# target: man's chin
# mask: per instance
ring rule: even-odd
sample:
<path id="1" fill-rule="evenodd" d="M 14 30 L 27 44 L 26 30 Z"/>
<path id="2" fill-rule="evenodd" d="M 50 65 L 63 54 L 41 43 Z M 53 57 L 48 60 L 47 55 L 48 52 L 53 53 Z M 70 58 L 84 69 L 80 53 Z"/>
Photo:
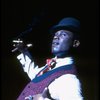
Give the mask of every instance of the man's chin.
<path id="1" fill-rule="evenodd" d="M 52 50 L 52 53 L 55 54 L 55 55 L 61 53 L 58 51 Z"/>
<path id="2" fill-rule="evenodd" d="M 52 52 L 53 54 L 54 55 L 58 57 L 65 57 L 67 53 L 68 52 Z"/>

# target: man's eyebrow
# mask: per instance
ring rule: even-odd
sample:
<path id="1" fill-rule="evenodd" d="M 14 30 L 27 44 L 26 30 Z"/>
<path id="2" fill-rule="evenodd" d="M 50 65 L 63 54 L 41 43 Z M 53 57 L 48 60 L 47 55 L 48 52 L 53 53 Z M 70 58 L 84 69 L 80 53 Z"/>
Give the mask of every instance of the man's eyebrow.
<path id="1" fill-rule="evenodd" d="M 68 31 L 63 30 L 62 29 L 61 34 L 71 34 L 67 32 Z"/>

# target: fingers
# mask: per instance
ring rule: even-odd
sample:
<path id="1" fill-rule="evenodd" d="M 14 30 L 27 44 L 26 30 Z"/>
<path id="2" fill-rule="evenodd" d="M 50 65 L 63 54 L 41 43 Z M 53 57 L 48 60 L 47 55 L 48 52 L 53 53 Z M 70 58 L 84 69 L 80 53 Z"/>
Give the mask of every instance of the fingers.
<path id="1" fill-rule="evenodd" d="M 15 47 L 12 51 L 12 52 L 19 51 L 21 52 L 26 48 L 25 45 L 21 39 L 19 39 L 11 41 L 13 42 L 13 47 Z"/>
<path id="2" fill-rule="evenodd" d="M 28 48 L 34 46 L 30 43 L 31 44 L 26 44 L 22 41 L 24 40 L 18 39 L 16 40 L 11 41 L 13 42 L 13 47 L 16 47 L 11 51 L 13 52 L 18 51 L 23 52 L 27 50 Z"/>
<path id="3" fill-rule="evenodd" d="M 23 41 L 19 39 L 18 40 L 14 40 L 11 42 L 16 43 L 23 43 Z"/>

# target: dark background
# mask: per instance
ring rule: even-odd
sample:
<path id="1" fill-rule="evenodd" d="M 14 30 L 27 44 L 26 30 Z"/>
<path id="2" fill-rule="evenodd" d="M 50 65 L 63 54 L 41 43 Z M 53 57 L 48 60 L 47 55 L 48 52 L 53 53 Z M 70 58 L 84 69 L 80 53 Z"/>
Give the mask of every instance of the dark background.
<path id="1" fill-rule="evenodd" d="M 16 59 L 16 57 L 19 53 L 20 52 L 16 52 L 12 53 L 11 51 L 13 48 L 12 40 L 16 38 L 17 36 L 21 35 L 21 38 L 27 43 L 33 43 L 33 47 L 29 49 L 36 63 L 40 66 L 44 65 L 45 63 L 45 59 L 49 57 L 51 57 L 50 46 L 51 37 L 50 39 L 49 29 L 54 25 L 57 24 L 59 20 L 65 17 L 75 17 L 79 19 L 81 23 L 81 35 L 80 33 L 81 39 L 81 45 L 78 52 L 74 54 L 76 61 L 78 64 L 77 68 L 81 82 L 82 82 L 83 92 L 85 100 L 98 100 L 99 86 L 99 75 L 98 77 L 99 71 L 99 0 L 69 0 L 71 1 L 65 0 L 46 1 L 40 0 L 1 0 L 1 53 L 1 100 L 16 100 L 16 99 L 19 95 L 28 82 L 30 81 L 26 74 L 23 71 L 20 64 L 19 63 Z M 26 33 L 31 27 L 33 31 L 27 32 Z"/>

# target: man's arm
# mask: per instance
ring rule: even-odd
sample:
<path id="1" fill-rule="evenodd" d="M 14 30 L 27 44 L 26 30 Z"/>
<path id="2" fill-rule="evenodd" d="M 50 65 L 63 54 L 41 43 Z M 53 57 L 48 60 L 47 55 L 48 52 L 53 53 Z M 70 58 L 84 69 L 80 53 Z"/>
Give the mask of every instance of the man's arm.
<path id="1" fill-rule="evenodd" d="M 81 85 L 79 79 L 76 79 L 78 78 L 74 75 L 70 74 L 65 74 L 67 75 L 62 75 L 62 76 L 54 80 L 49 86 L 45 88 L 42 94 L 38 94 L 33 96 L 34 100 L 83 100 L 83 98 L 81 92 Z"/>
<path id="2" fill-rule="evenodd" d="M 37 68 L 39 67 L 35 65 L 34 61 L 33 61 L 31 56 L 29 52 L 28 51 L 28 50 L 24 52 L 17 56 L 17 58 L 20 62 L 23 68 L 24 72 L 26 72 L 30 79 L 32 80 L 42 68 Z"/>
<path id="3" fill-rule="evenodd" d="M 56 80 L 52 82 L 48 87 L 50 95 L 53 99 L 58 100 L 83 100 L 83 98 L 81 94 L 81 85 L 79 79 L 77 79 L 77 77 L 75 75 L 67 74 L 66 75 L 62 75 L 62 76 L 56 79 L 54 79 Z"/>
<path id="4" fill-rule="evenodd" d="M 33 62 L 32 57 L 28 51 L 28 48 L 32 46 L 32 44 L 26 44 L 22 41 L 24 40 L 19 39 L 17 40 L 13 40 L 13 44 L 14 42 L 13 46 L 16 47 L 11 51 L 14 52 L 19 51 L 21 54 L 17 56 L 17 58 L 20 62 L 23 68 L 24 72 L 26 72 L 30 79 L 32 80 L 36 75 L 42 68 L 38 68 L 38 66 L 35 66 L 34 61 Z"/>

